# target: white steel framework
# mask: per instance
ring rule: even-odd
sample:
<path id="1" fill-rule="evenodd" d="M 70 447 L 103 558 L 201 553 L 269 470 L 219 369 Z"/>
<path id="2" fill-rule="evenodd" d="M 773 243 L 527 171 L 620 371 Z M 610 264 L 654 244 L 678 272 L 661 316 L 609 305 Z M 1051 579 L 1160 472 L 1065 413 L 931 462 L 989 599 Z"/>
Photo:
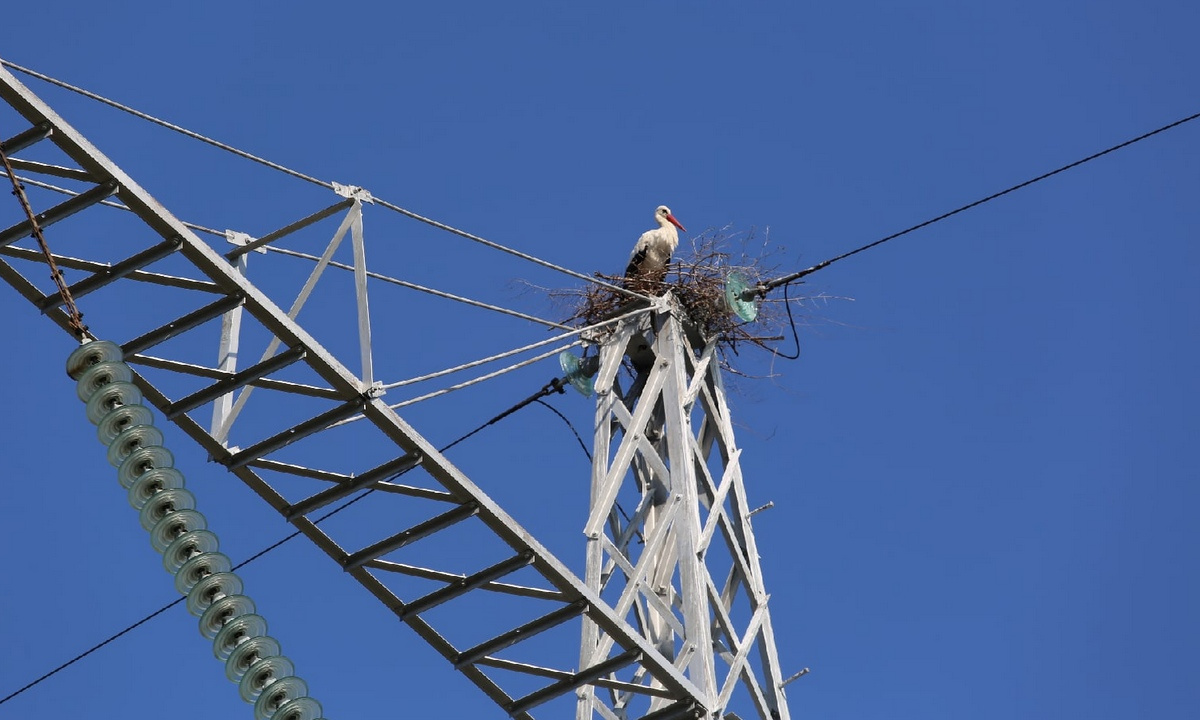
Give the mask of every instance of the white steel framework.
<path id="1" fill-rule="evenodd" d="M 577 576 L 385 403 L 373 370 L 362 216 L 372 197 L 360 188 L 335 186 L 342 200 L 258 239 L 228 232 L 235 247 L 223 256 L 177 219 L 5 69 L 0 66 L 0 95 L 29 125 L 3 141 L 8 156 L 49 143 L 70 160 L 65 166 L 14 157 L 14 167 L 35 177 L 64 178 L 85 185 L 76 195 L 37 215 L 53 243 L 56 222 L 88 228 L 70 215 L 90 216 L 115 198 L 137 217 L 140 249 L 118 259 L 103 257 L 104 242 L 84 247 L 96 257 L 52 256 L 58 265 L 91 274 L 69 287 L 74 297 L 117 291 L 130 308 L 184 307 L 182 314 L 162 323 L 146 311 L 88 317 L 92 336 L 118 341 L 146 400 L 244 483 L 410 627 L 511 717 L 532 720 L 535 707 L 576 694 L 578 717 L 631 718 L 722 717 L 736 686 L 746 688 L 760 718 L 788 717 L 734 438 L 712 344 L 690 336 L 667 302 L 619 322 L 601 345 L 591 511 L 587 523 L 586 579 Z M 360 374 L 355 374 L 297 322 L 297 313 L 337 245 L 348 232 L 353 244 Z M 247 278 L 247 254 L 305 226 L 341 214 L 341 226 L 290 311 L 285 311 Z M 45 270 L 42 253 L 20 244 L 31 234 L 31 223 L 13 213 L 17 221 L 0 231 L 0 277 L 63 329 L 70 330 L 59 291 L 44 292 L 25 269 Z M 411 561 L 404 553 L 414 543 L 431 543 L 467 528 L 500 550 L 471 567 L 431 567 Z M 366 513 L 351 531 L 320 526 L 314 512 L 364 490 L 372 491 L 364 506 L 388 502 L 421 519 L 400 524 L 393 513 Z M 301 402 L 306 414 L 299 421 L 271 414 L 243 429 L 244 448 L 230 442 L 230 426 L 249 402 L 252 387 Z M 344 421 L 361 416 L 353 426 L 364 447 L 387 446 L 386 455 L 367 465 L 359 452 L 319 452 L 322 468 L 291 460 L 285 453 L 346 430 Z M 479 637 L 459 637 L 455 613 L 479 622 L 480 612 L 503 601 L 516 611 L 483 617 L 494 625 Z M 252 365 L 238 367 L 247 326 L 267 335 L 269 349 Z M 616 376 L 628 344 L 646 346 L 630 356 L 639 373 L 623 393 Z M 570 652 L 551 659 L 538 639 L 562 631 L 583 642 L 562 644 Z M 630 493 L 637 495 L 631 517 L 623 519 L 617 504 Z M 209 335 L 219 323 L 218 364 L 212 367 Z"/>
<path id="2" fill-rule="evenodd" d="M 747 499 L 717 355 L 717 342 L 689 331 L 688 318 L 666 296 L 653 314 L 624 320 L 601 344 L 595 383 L 597 401 L 590 514 L 584 531 L 587 538 L 587 586 L 611 602 L 617 613 L 639 629 L 645 638 L 695 684 L 706 708 L 721 715 L 740 683 L 748 692 L 761 718 L 789 718 Z M 585 619 L 579 664 L 586 667 L 606 656 L 615 641 L 597 624 Z M 608 689 L 602 698 L 588 687 L 579 693 L 578 719 L 625 706 L 631 695 Z M 618 371 L 627 357 L 633 371 L 633 380 L 623 392 Z M 618 505 L 621 496 L 629 499 L 629 512 Z M 651 707 L 665 706 L 666 701 L 656 698 Z"/>

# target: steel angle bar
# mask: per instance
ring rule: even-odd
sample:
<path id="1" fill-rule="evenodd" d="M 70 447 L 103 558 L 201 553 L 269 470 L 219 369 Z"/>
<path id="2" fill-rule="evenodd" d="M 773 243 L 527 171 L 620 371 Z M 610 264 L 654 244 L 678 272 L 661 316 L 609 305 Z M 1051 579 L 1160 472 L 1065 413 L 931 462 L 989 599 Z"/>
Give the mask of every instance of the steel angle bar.
<path id="1" fill-rule="evenodd" d="M 239 306 L 223 314 L 221 322 L 220 340 L 218 347 L 218 369 L 233 375 L 237 370 L 238 360 L 240 356 L 241 331 L 244 312 L 243 307 Z M 217 435 L 231 411 L 235 400 L 232 393 L 217 395 L 211 411 L 211 425 L 213 436 Z M 233 263 L 237 273 L 245 278 L 248 266 L 248 256 L 239 256 Z M 232 232 L 227 234 L 227 240 L 234 241 L 235 237 Z M 221 437 L 222 444 L 228 446 L 227 437 Z"/>
<path id="2" fill-rule="evenodd" d="M 217 460 L 231 469 L 236 469 L 308 436 L 326 429 L 339 420 L 356 413 L 361 409 L 363 402 L 362 397 L 357 397 L 295 426 L 286 429 L 247 448 Z"/>
<path id="3" fill-rule="evenodd" d="M 10 158 L 10 163 L 14 170 L 21 170 L 37 174 L 76 180 L 92 183 L 96 181 L 85 171 L 73 168 L 15 158 Z"/>
<path id="4" fill-rule="evenodd" d="M 600 533 L 609 511 L 618 494 L 620 487 L 640 440 L 644 435 L 644 427 L 654 407 L 655 402 L 644 402 L 634 411 L 630 424 L 605 477 L 601 484 L 583 533 L 589 537 L 595 537 Z M 648 391 L 651 398 L 657 397 L 666 379 L 666 372 L 656 364 L 648 384 Z"/>
<path id="5" fill-rule="evenodd" d="M 6 140 L 0 142 L 0 148 L 6 154 L 10 155 L 23 150 L 50 136 L 54 130 L 51 123 L 47 121 L 42 121 Z"/>
<path id="6" fill-rule="evenodd" d="M 251 467 L 341 484 L 353 482 L 362 476 L 306 467 L 270 459 L 259 459 L 247 464 Z M 444 491 L 406 485 L 385 481 L 377 480 L 373 489 L 382 492 L 398 494 L 444 502 L 461 503 L 463 499 Z"/>
<path id="7" fill-rule="evenodd" d="M 374 383 L 370 318 L 369 307 L 365 247 L 363 233 L 363 214 L 361 200 L 355 199 L 348 215 L 352 218 L 351 227 L 351 235 L 353 251 L 355 287 L 361 367 L 361 377 L 364 387 L 371 387 Z"/>
<path id="8" fill-rule="evenodd" d="M 220 298 L 213 302 L 145 334 L 123 344 L 122 349 L 125 356 L 136 355 L 147 349 L 194 328 L 219 316 L 242 303 L 244 298 L 236 294 Z"/>
<path id="9" fill-rule="evenodd" d="M 681 496 L 674 494 L 660 521 L 647 539 L 642 555 L 634 569 L 633 575 L 622 591 L 613 609 L 619 617 L 624 617 L 634 605 L 642 586 L 639 581 L 656 568 L 655 557 L 670 538 L 669 532 L 680 505 Z M 594 648 L 586 648 L 589 662 L 593 657 L 606 655 L 618 639 L 610 634 L 601 637 Z M 693 695 L 700 698 L 698 692 Z"/>
<path id="10" fill-rule="evenodd" d="M 416 486 L 407 485 L 388 481 L 381 481 L 374 485 L 374 489 L 381 492 L 403 495 L 448 503 L 463 503 L 463 497 L 441 490 L 437 490 Z"/>
<path id="11" fill-rule="evenodd" d="M 141 354 L 125 357 L 128 363 L 184 374 L 220 380 L 228 379 L 235 374 L 229 372 L 196 364 Z M 344 399 L 344 394 L 330 388 L 321 387 L 266 378 L 260 378 L 249 383 L 249 385 L 291 393 L 303 396 L 334 400 Z"/>
<path id="12" fill-rule="evenodd" d="M 120 186 L 113 180 L 108 180 L 35 216 L 38 225 L 42 230 L 101 201 L 117 192 Z M 0 246 L 6 246 L 32 234 L 33 224 L 27 219 L 0 232 Z"/>
<path id="13" fill-rule="evenodd" d="M 724 474 L 715 492 L 710 499 L 710 512 L 696 545 L 697 551 L 703 554 L 706 550 L 721 514 L 717 509 L 722 507 L 728 494 L 734 483 L 734 475 L 740 473 L 739 459 L 741 452 L 739 448 L 734 450 L 724 468 Z M 711 480 L 706 465 L 697 464 L 702 471 L 699 475 L 705 478 L 705 484 L 710 486 Z M 693 443 L 691 448 L 698 453 L 699 447 Z M 712 487 L 706 487 L 705 491 L 710 491 Z"/>
<path id="14" fill-rule="evenodd" d="M 717 348 L 718 342 L 712 341 L 704 348 L 698 361 L 688 358 L 688 362 L 692 365 L 692 379 L 686 390 L 683 398 L 685 406 L 690 407 L 694 404 L 698 393 L 704 384 Z"/>
<path id="15" fill-rule="evenodd" d="M 603 702 L 597 699 L 594 692 L 580 694 L 577 704 L 577 713 L 585 706 L 589 708 L 591 712 L 595 712 L 599 713 L 602 720 L 624 720 Z M 610 694 L 614 697 L 613 702 L 614 706 L 619 706 L 616 700 L 617 692 L 610 689 Z M 631 697 L 631 693 L 622 693 L 626 698 Z"/>
<path id="16" fill-rule="evenodd" d="M 363 568 L 374 569 L 398 574 L 450 583 L 463 579 L 464 575 L 396 562 L 376 559 L 363 564 Z M 482 589 L 493 592 L 536 599 L 563 602 L 566 596 L 560 591 L 499 582 L 489 582 L 481 586 Z"/>
<path id="17" fill-rule="evenodd" d="M 718 592 L 710 576 L 706 578 L 708 592 L 711 598 L 710 606 L 714 609 L 714 624 L 718 624 L 734 649 L 739 649 L 741 644 L 736 632 L 734 623 L 728 614 L 722 594 Z M 765 718 L 770 717 L 767 710 L 769 703 L 759 684 L 753 677 L 751 668 L 743 664 L 742 671 L 745 678 L 749 672 L 749 681 L 745 683 L 749 691 L 761 717 Z"/>
<path id="18" fill-rule="evenodd" d="M 575 677 L 575 672 L 562 670 L 494 657 L 483 657 L 475 664 L 522 673 L 529 675 L 558 680 L 565 680 Z M 640 685 L 635 682 L 616 680 L 609 677 L 599 677 L 591 680 L 589 684 L 599 687 L 630 693 L 638 693 L 655 697 L 671 698 L 670 694 L 663 689 Z"/>
<path id="19" fill-rule="evenodd" d="M 479 505 L 474 502 L 467 502 L 457 507 L 347 556 L 342 562 L 344 569 L 349 570 L 357 568 L 369 561 L 399 549 L 413 542 L 463 521 L 479 513 Z"/>
<path id="20" fill-rule="evenodd" d="M 458 668 L 505 649 L 559 625 L 583 613 L 586 608 L 586 602 L 578 600 L 554 611 L 459 653 L 453 661 L 454 666 Z"/>
<path id="21" fill-rule="evenodd" d="M 646 715 L 642 716 L 639 720 L 682 720 L 685 718 L 701 718 L 704 714 L 703 708 L 699 706 L 694 702 L 685 699 L 672 704 L 666 707 Z"/>
<path id="22" fill-rule="evenodd" d="M 418 454 L 407 454 L 385 463 L 356 477 L 349 478 L 335 486 L 320 492 L 290 506 L 285 514 L 285 519 L 290 522 L 297 517 L 305 515 L 358 491 L 402 474 L 417 466 L 424 459 Z"/>
<path id="23" fill-rule="evenodd" d="M 170 238 L 111 266 L 98 270 L 92 275 L 69 286 L 66 290 L 72 298 L 77 299 L 129 275 L 145 266 L 162 259 L 177 251 L 182 243 L 181 238 Z M 52 307 L 56 307 L 65 301 L 61 292 L 55 292 L 45 297 L 37 306 L 44 312 Z"/>
<path id="24" fill-rule="evenodd" d="M 130 279 L 152 284 L 213 293 L 221 293 L 220 288 L 212 282 L 177 276 L 137 270 L 127 275 Z M 52 254 L 51 257 L 60 268 L 64 268 L 89 271 L 95 273 L 111 270 L 112 265 L 63 255 Z M 46 262 L 45 256 L 38 250 L 9 246 L 0 249 L 0 255 L 42 263 Z"/>
<path id="25" fill-rule="evenodd" d="M 173 403 L 164 413 L 167 418 L 171 419 L 182 413 L 188 412 L 236 389 L 284 368 L 304 358 L 306 351 L 303 347 L 294 347 L 256 365 L 249 367 Z"/>
<path id="26" fill-rule="evenodd" d="M 270 470 L 297 476 L 337 483 L 349 482 L 353 480 L 355 476 L 351 474 L 340 473 L 314 468 L 307 467 L 275 460 L 259 459 L 248 463 L 248 467 Z"/>
<path id="27" fill-rule="evenodd" d="M 410 616 L 417 615 L 451 600 L 529 565 L 533 559 L 533 552 L 523 551 L 517 555 L 471 575 L 459 578 L 451 582 L 446 586 L 405 604 L 397 614 L 403 620 Z"/>
<path id="28" fill-rule="evenodd" d="M 563 694 L 626 666 L 639 660 L 641 652 L 635 649 L 627 651 L 593 666 L 570 677 L 559 681 L 519 699 L 508 705 L 505 710 L 512 714 L 523 712 Z"/>
<path id="29" fill-rule="evenodd" d="M 765 604 L 759 606 L 754 612 L 746 632 L 738 644 L 734 660 L 728 670 L 726 679 L 717 700 L 717 706 L 722 707 L 726 706 L 736 686 L 738 678 L 748 661 L 751 648 L 757 639 L 762 624 L 765 619 L 767 609 Z"/>
<path id="30" fill-rule="evenodd" d="M 275 241 L 346 209 L 352 205 L 354 200 L 346 199 L 277 230 L 238 247 L 226 253 L 227 258 L 234 260 L 240 256 L 263 247 Z"/>

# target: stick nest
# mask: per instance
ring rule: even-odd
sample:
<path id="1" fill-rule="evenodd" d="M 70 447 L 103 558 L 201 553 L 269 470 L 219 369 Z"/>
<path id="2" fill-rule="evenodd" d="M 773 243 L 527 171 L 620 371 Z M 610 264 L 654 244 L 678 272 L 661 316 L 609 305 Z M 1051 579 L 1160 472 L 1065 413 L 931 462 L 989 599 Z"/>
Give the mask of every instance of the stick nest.
<path id="1" fill-rule="evenodd" d="M 802 303 L 813 298 L 800 294 L 782 299 L 758 299 L 758 316 L 752 321 L 744 321 L 731 310 L 726 299 L 726 283 L 731 273 L 739 273 L 750 288 L 776 274 L 777 266 L 770 260 L 766 232 L 762 233 L 761 245 L 755 231 L 735 232 L 724 229 L 707 231 L 692 239 L 688 248 L 681 245 L 663 277 L 634 278 L 596 273 L 598 279 L 645 295 L 661 296 L 669 292 L 685 313 L 691 325 L 707 342 L 717 341 L 726 368 L 731 355 L 737 355 L 740 348 L 748 344 L 776 355 L 774 344 L 793 334 L 797 315 L 789 313 L 788 305 Z M 611 319 L 638 305 L 635 299 L 599 284 L 592 283 L 580 288 L 549 290 L 549 296 L 571 314 L 562 322 L 577 328 Z"/>

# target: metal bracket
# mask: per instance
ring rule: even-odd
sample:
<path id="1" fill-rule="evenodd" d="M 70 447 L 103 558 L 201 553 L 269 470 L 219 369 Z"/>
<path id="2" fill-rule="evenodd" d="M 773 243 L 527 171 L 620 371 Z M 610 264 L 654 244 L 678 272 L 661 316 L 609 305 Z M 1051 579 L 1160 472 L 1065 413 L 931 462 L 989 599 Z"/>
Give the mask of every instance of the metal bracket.
<path id="1" fill-rule="evenodd" d="M 230 243 L 237 246 L 246 246 L 255 242 L 256 238 L 246 233 L 227 229 L 225 233 L 226 240 Z M 254 247 L 252 251 L 262 254 L 266 254 L 267 250 L 264 246 Z"/>
<path id="2" fill-rule="evenodd" d="M 349 199 L 355 199 L 365 203 L 374 204 L 374 198 L 371 193 L 362 187 L 351 185 L 343 185 L 333 181 L 331 184 L 335 193 L 342 197 Z"/>

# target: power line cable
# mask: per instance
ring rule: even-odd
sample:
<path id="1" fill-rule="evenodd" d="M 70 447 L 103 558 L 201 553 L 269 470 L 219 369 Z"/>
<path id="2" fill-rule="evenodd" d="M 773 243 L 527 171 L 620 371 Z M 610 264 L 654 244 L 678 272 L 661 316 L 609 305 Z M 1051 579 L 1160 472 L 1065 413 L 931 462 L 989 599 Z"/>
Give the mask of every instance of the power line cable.
<path id="1" fill-rule="evenodd" d="M 110 636 L 104 640 L 0 699 L 0 705 L 4 704 L 100 649 L 186 600 L 186 596 L 182 596 Z M 555 378 L 529 397 L 519 402 L 441 448 L 439 452 L 443 453 L 483 430 L 548 395 L 565 392 L 566 382 L 565 378 Z M 301 530 L 295 531 L 236 564 L 231 570 L 235 571 L 262 557 L 302 534 Z M 369 488 L 314 520 L 314 524 L 318 524 L 365 498 L 376 490 Z M 403 475 L 413 468 L 409 468 L 398 473 L 389 480 Z M 576 437 L 582 445 L 577 432 Z"/>
<path id="2" fill-rule="evenodd" d="M 553 329 L 566 330 L 574 329 L 569 326 L 510 309 L 438 290 L 368 270 L 366 275 L 384 282 L 431 295 L 533 322 Z M 320 261 L 319 257 L 308 253 L 266 245 L 266 251 L 313 261 Z M 330 260 L 325 264 L 343 270 L 354 271 L 354 266 Z"/>
<path id="3" fill-rule="evenodd" d="M 628 313 L 606 320 L 578 327 L 569 331 L 529 344 L 458 365 L 404 380 L 383 384 L 381 389 L 388 390 L 434 379 L 516 355 L 556 342 L 561 341 L 576 335 L 581 335 L 641 314 L 650 312 L 653 308 L 638 308 Z"/>
<path id="4" fill-rule="evenodd" d="M 367 270 L 366 275 L 384 282 L 438 297 L 522 319 L 555 329 L 570 330 L 569 326 L 510 309 L 431 288 L 373 271 Z M 11 176 L 22 183 L 70 196 L 79 196 L 79 192 L 20 176 Z M 312 261 L 320 261 L 319 257 L 308 253 L 272 246 L 266 246 L 265 251 Z M 182 224 L 194 230 L 222 238 L 227 238 L 227 233 L 193 223 L 180 220 Z M 99 204 L 128 212 L 134 211 L 123 204 L 110 201 L 101 201 Z M 329 261 L 327 265 L 342 270 L 354 272 L 353 266 L 335 261 Z"/>
<path id="5" fill-rule="evenodd" d="M 556 408 L 542 400 L 538 398 L 535 402 L 545 407 L 562 419 L 574 436 L 590 463 L 593 459 L 591 453 L 574 426 L 566 416 Z"/>
<path id="6" fill-rule="evenodd" d="M 761 296 L 778 286 L 788 284 L 842 260 L 944 220 L 963 212 L 1039 182 L 1184 124 L 1200 118 L 1200 113 L 1195 113 L 1128 140 L 1025 181 L 915 225 L 819 263 L 809 268 L 762 283 L 746 290 L 743 294 L 743 298 L 749 300 L 756 296 Z"/>
<path id="7" fill-rule="evenodd" d="M 82 88 L 6 60 L 0 59 L 1 65 L 96 101 L 154 124 L 296 178 L 330 190 L 334 189 L 334 183 L 324 181 L 174 124 Z M 621 286 L 570 269 L 426 217 L 380 198 L 374 198 L 374 203 L 402 215 L 501 252 L 508 254 L 587 282 L 597 284 L 630 297 L 648 301 L 653 301 L 649 297 Z"/>

